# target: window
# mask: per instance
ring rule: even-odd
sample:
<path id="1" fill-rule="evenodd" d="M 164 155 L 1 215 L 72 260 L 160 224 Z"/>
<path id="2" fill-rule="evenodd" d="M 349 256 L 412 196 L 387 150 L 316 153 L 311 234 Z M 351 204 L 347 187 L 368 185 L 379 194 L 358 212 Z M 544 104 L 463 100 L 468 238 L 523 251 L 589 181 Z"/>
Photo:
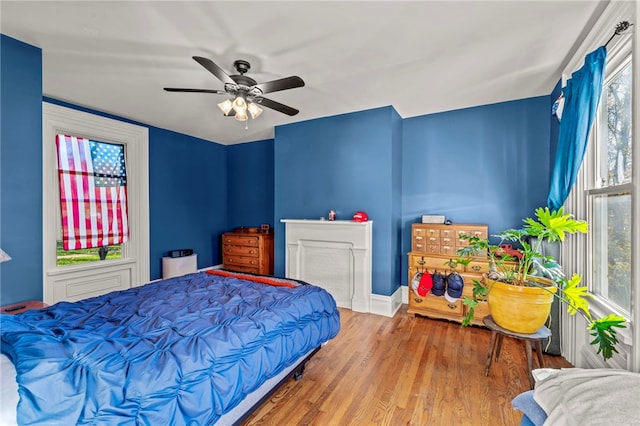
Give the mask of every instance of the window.
<path id="1" fill-rule="evenodd" d="M 57 266 L 90 262 L 122 257 L 121 245 L 128 240 L 127 194 L 125 156 L 125 145 L 99 142 L 80 137 L 58 134 L 56 138 L 58 165 L 61 223 L 60 233 L 57 239 L 56 252 Z"/>
<path id="2" fill-rule="evenodd" d="M 43 240 L 42 244 L 43 278 L 43 301 L 49 304 L 64 300 L 72 301 L 145 284 L 149 281 L 149 231 L 148 128 L 49 103 L 43 101 L 43 149 Z M 56 136 L 61 134 L 80 136 L 92 141 L 104 141 L 124 147 L 126 165 L 127 211 L 127 221 L 129 225 L 129 240 L 120 245 L 119 258 L 111 258 L 114 241 L 98 239 L 98 246 L 109 245 L 108 261 L 94 261 L 62 266 L 58 262 L 58 241 L 63 241 L 57 160 Z M 87 249 L 96 252 L 97 248 Z"/>
<path id="3" fill-rule="evenodd" d="M 590 252 L 591 256 L 591 276 L 592 290 L 604 301 L 622 314 L 630 318 L 632 279 L 631 275 L 632 251 L 632 184 L 632 68 L 631 55 L 628 48 L 625 54 L 620 54 L 608 59 L 599 111 L 592 134 L 591 176 L 587 179 L 587 202 L 591 232 Z"/>

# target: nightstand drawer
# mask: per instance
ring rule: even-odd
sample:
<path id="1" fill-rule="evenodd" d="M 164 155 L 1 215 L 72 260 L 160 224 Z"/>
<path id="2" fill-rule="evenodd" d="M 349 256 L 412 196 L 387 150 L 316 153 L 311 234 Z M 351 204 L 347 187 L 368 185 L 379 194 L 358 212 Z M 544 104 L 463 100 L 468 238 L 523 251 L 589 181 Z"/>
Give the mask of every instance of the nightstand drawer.
<path id="1" fill-rule="evenodd" d="M 234 255 L 229 255 L 225 253 L 223 256 L 223 261 L 225 265 L 227 264 L 244 266 L 259 267 L 260 263 L 259 259 L 255 257 Z"/>
<path id="2" fill-rule="evenodd" d="M 249 246 L 258 247 L 259 243 L 259 238 L 256 236 L 232 235 L 223 235 L 223 243 L 225 244 L 241 246 Z"/>
<path id="3" fill-rule="evenodd" d="M 225 254 L 234 255 L 249 256 L 258 257 L 259 253 L 258 247 L 246 246 L 225 245 L 223 250 Z"/>

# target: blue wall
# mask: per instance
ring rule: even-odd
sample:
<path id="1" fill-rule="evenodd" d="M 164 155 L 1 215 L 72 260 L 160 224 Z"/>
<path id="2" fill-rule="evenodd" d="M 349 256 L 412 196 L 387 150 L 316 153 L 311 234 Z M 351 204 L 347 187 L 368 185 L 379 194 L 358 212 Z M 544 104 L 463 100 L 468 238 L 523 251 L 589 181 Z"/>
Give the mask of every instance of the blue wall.
<path id="1" fill-rule="evenodd" d="M 12 257 L 12 261 L 0 264 L 0 303 L 4 304 L 24 300 L 41 298 L 42 292 L 42 107 L 42 50 L 0 34 L 0 89 L 1 93 L 0 118 L 0 247 Z"/>
<path id="2" fill-rule="evenodd" d="M 403 254 L 411 250 L 411 223 L 420 222 L 422 213 L 444 215 L 455 223 L 483 223 L 489 225 L 489 232 L 493 234 L 502 230 L 522 226 L 522 218 L 532 215 L 535 208 L 545 205 L 549 183 L 550 117 L 550 96 L 544 96 L 411 118 L 403 120 Z M 403 284 L 407 282 L 407 260 L 403 257 Z"/>
<path id="3" fill-rule="evenodd" d="M 274 227 L 274 139 L 261 141 L 227 146 L 227 180 L 229 187 L 227 198 L 228 228 L 232 229 L 238 227 L 258 227 L 264 223 Z"/>
<path id="4" fill-rule="evenodd" d="M 198 268 L 219 264 L 219 242 L 220 234 L 227 230 L 227 191 L 225 146 L 171 131 L 150 127 L 149 136 L 149 173 L 150 189 L 149 193 L 150 209 L 150 278 L 155 279 L 161 277 L 161 259 L 169 250 L 188 248 L 194 249 L 198 256 Z"/>
<path id="5" fill-rule="evenodd" d="M 394 222 L 394 214 L 399 217 L 399 208 L 393 204 L 398 201 L 401 183 L 399 173 L 401 165 L 399 117 L 392 106 L 365 111 L 318 119 L 277 127 L 275 141 L 275 187 L 274 191 L 275 231 L 275 275 L 284 275 L 284 225 L 279 221 L 286 218 L 290 219 L 326 217 L 330 209 L 336 210 L 337 219 L 350 219 L 356 211 L 364 210 L 373 222 L 373 256 L 372 286 L 374 294 L 391 295 L 399 286 L 397 271 L 399 264 L 395 249 L 398 230 Z"/>

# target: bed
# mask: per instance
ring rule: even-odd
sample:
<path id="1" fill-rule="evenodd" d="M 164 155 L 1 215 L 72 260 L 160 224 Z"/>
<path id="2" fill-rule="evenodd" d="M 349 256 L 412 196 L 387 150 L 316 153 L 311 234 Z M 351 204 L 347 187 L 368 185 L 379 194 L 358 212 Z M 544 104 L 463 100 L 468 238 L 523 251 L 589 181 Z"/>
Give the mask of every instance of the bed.
<path id="1" fill-rule="evenodd" d="M 0 314 L 2 343 L 2 419 L 8 424 L 148 424 L 201 425 L 238 423 L 287 377 L 300 374 L 305 362 L 326 342 L 337 335 L 340 327 L 339 312 L 331 295 L 321 288 L 297 281 L 212 270 L 169 279 L 72 303 L 62 302 L 47 308 L 14 315 Z M 15 382 L 9 377 L 15 370 Z"/>
<path id="2" fill-rule="evenodd" d="M 640 426 L 640 373 L 617 369 L 603 368 L 586 369 L 580 368 L 570 368 L 556 369 L 542 368 L 534 369 L 532 373 L 536 381 L 534 390 L 524 392 L 515 397 L 512 402 L 513 407 L 523 412 L 521 426 L 561 425 L 591 426 L 610 425 Z"/>

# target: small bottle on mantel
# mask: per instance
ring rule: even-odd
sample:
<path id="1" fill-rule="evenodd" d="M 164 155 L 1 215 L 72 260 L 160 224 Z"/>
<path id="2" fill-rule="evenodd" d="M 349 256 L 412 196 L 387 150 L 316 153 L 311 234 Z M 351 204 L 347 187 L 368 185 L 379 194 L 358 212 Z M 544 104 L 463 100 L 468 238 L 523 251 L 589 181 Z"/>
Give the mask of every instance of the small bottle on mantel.
<path id="1" fill-rule="evenodd" d="M 334 221 L 336 218 L 336 212 L 334 210 L 330 210 L 328 216 L 329 221 Z"/>

